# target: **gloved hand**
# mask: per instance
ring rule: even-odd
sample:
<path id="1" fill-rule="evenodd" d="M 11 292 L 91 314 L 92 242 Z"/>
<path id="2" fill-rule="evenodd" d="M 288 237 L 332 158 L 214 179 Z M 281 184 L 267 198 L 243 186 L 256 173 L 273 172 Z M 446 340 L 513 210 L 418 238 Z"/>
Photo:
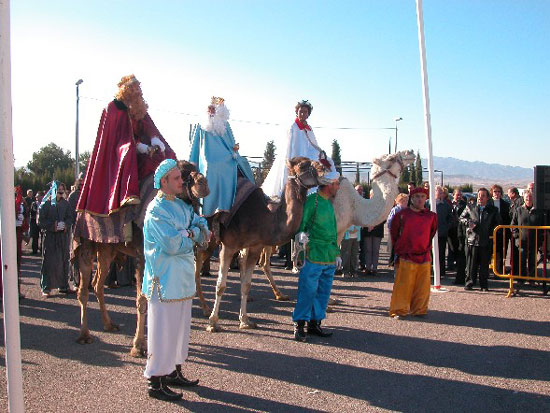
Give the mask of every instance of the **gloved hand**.
<path id="1" fill-rule="evenodd" d="M 143 143 L 139 142 L 137 145 L 137 151 L 140 153 L 145 154 L 149 152 L 150 147 L 147 145 Z"/>
<path id="2" fill-rule="evenodd" d="M 336 256 L 336 269 L 341 269 L 342 267 L 342 259 L 339 255 L 337 258 Z"/>
<path id="3" fill-rule="evenodd" d="M 189 231 L 186 229 L 181 229 L 183 230 L 179 230 L 179 232 L 184 238 L 188 238 L 189 236 Z"/>
<path id="4" fill-rule="evenodd" d="M 305 244 L 309 242 L 309 238 L 307 233 L 303 232 L 298 232 L 295 237 L 295 241 L 302 244 Z"/>
<path id="5" fill-rule="evenodd" d="M 23 221 L 24 219 L 24 215 L 22 214 L 18 214 L 17 216 L 17 220 L 19 221 Z"/>
<path id="6" fill-rule="evenodd" d="M 62 221 L 57 223 L 56 228 L 57 231 L 61 231 L 65 230 L 66 226 L 65 227 L 65 222 Z"/>

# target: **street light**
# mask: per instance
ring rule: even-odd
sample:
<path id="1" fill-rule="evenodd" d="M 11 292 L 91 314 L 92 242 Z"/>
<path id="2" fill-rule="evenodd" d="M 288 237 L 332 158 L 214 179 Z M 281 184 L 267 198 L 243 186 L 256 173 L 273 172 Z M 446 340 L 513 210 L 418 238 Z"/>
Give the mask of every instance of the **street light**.
<path id="1" fill-rule="evenodd" d="M 395 151 L 393 152 L 397 153 L 397 132 L 398 134 L 397 122 L 401 121 L 404 119 L 401 117 L 396 117 L 395 119 L 394 117 L 395 125 Z"/>
<path id="2" fill-rule="evenodd" d="M 84 82 L 81 78 L 75 83 L 76 87 L 76 121 L 75 144 L 75 181 L 77 180 L 80 172 L 79 169 L 79 86 Z"/>

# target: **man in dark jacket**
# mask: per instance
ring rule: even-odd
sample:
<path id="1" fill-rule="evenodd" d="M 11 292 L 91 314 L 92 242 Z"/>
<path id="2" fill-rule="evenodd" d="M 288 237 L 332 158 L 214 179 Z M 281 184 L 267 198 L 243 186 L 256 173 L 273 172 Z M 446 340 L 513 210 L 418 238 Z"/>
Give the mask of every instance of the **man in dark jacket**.
<path id="1" fill-rule="evenodd" d="M 438 227 L 439 258 L 440 268 L 440 273 L 442 277 L 446 277 L 446 265 L 445 260 L 447 239 L 449 230 L 452 225 L 452 207 L 446 199 L 446 195 L 444 189 L 438 184 L 435 189 L 436 203 L 436 208 Z"/>
<path id="2" fill-rule="evenodd" d="M 450 265 L 456 262 L 456 275 L 454 283 L 456 285 L 464 285 L 465 281 L 465 270 L 466 266 L 465 245 L 466 228 L 459 220 L 460 216 L 466 207 L 467 203 L 463 198 L 460 189 L 455 189 L 453 193 L 452 210 L 453 220 L 453 224 L 449 230 L 448 239 Z"/>
<path id="3" fill-rule="evenodd" d="M 512 233 L 516 246 L 519 250 L 520 260 L 521 265 L 519 275 L 532 277 L 536 275 L 537 263 L 537 252 L 539 247 L 541 247 L 544 239 L 544 230 L 526 229 L 513 228 Z M 524 204 L 515 210 L 514 216 L 512 219 L 512 225 L 525 226 L 540 226 L 544 225 L 544 216 L 543 211 L 533 208 L 533 194 L 529 191 L 524 192 Z M 523 284 L 523 280 L 519 280 L 518 287 Z M 518 275 L 516 272 L 514 275 Z"/>
<path id="4" fill-rule="evenodd" d="M 488 291 L 488 278 L 489 262 L 491 254 L 492 242 L 492 234 L 495 227 L 501 223 L 501 218 L 497 208 L 492 205 L 488 204 L 489 196 L 489 191 L 485 188 L 479 188 L 477 195 L 477 205 L 473 206 L 467 206 L 460 216 L 460 221 L 466 226 L 467 244 L 467 250 L 466 254 L 467 266 L 465 290 L 472 290 L 477 280 L 478 273 L 479 271 L 479 282 L 482 291 Z"/>
<path id="5" fill-rule="evenodd" d="M 503 270 L 509 242 L 511 235 L 509 228 L 504 230 L 499 230 L 496 242 L 496 251 L 495 262 L 496 266 L 494 270 L 498 274 L 504 274 Z M 511 220 L 510 213 L 510 204 L 502 198 L 503 190 L 500 185 L 495 184 L 491 188 L 492 203 L 499 211 L 501 218 L 501 225 L 510 225 Z"/>
<path id="6" fill-rule="evenodd" d="M 511 201 L 509 212 L 510 223 L 511 222 L 516 210 L 522 206 L 523 200 L 519 194 L 517 187 L 513 187 L 508 189 L 508 196 Z M 516 242 L 511 242 L 511 256 L 510 260 L 511 266 L 511 273 L 517 275 L 519 271 L 519 252 L 518 248 L 515 243 Z"/>

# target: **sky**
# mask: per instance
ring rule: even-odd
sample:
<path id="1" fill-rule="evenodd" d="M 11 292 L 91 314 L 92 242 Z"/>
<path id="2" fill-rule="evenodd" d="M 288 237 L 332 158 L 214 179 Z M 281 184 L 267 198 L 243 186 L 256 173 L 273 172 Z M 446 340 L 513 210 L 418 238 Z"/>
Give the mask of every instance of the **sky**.
<path id="1" fill-rule="evenodd" d="M 75 154 L 76 82 L 80 78 L 80 152 L 93 149 L 101 112 L 116 93 L 116 85 L 122 76 L 133 73 L 140 80 L 151 118 L 181 159 L 188 157 L 189 125 L 203 121 L 211 95 L 223 96 L 231 113 L 230 122 L 242 155 L 262 157 L 266 142 L 273 139 L 280 148 L 295 117 L 294 106 L 298 100 L 308 99 L 314 107 L 310 120 L 320 145 L 330 154 L 332 139 L 338 139 L 344 161 L 369 161 L 395 147 L 395 117 L 404 118 L 398 124 L 398 150 L 413 149 L 425 157 L 427 153 L 415 0 L 313 1 L 209 1 L 27 0 L 11 2 L 11 38 L 13 129 L 15 166 L 25 166 L 35 152 L 52 141 Z M 424 0 L 423 5 L 433 145 L 433 155 L 525 167 L 549 163 L 550 75 L 550 0 Z"/>

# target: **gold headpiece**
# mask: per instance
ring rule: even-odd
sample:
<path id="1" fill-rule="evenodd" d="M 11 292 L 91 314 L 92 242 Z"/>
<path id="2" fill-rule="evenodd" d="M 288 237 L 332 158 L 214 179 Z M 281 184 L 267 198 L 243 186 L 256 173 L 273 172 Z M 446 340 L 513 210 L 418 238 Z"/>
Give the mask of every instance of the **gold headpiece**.
<path id="1" fill-rule="evenodd" d="M 224 98 L 220 97 L 216 97 L 214 95 L 211 99 L 211 104 L 214 105 L 220 105 L 224 103 Z"/>

